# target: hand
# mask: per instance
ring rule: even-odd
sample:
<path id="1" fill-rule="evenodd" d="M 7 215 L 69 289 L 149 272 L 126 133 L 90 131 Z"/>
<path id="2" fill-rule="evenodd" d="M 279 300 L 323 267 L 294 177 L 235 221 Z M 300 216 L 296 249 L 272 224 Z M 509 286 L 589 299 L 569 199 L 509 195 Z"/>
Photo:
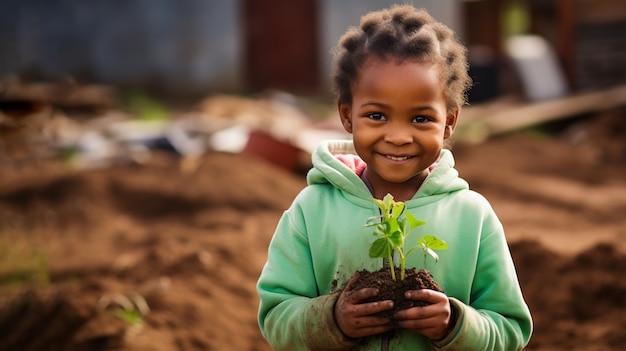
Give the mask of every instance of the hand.
<path id="1" fill-rule="evenodd" d="M 390 318 L 383 316 L 375 316 L 375 314 L 389 310 L 393 308 L 393 303 L 391 300 L 363 303 L 367 299 L 378 295 L 378 290 L 374 288 L 367 288 L 356 290 L 351 290 L 350 287 L 359 277 L 358 272 L 350 280 L 338 298 L 334 308 L 334 313 L 335 319 L 341 331 L 347 336 L 353 338 L 359 338 L 379 334 L 392 329 Z"/>
<path id="2" fill-rule="evenodd" d="M 410 308 L 397 312 L 395 316 L 398 323 L 399 327 L 407 329 L 423 335 L 432 340 L 441 340 L 447 336 L 451 328 L 451 307 L 448 297 L 443 293 L 427 289 L 421 290 L 411 290 L 406 292 L 405 297 L 410 300 L 423 301 L 430 304 L 426 306 L 419 306 Z"/>

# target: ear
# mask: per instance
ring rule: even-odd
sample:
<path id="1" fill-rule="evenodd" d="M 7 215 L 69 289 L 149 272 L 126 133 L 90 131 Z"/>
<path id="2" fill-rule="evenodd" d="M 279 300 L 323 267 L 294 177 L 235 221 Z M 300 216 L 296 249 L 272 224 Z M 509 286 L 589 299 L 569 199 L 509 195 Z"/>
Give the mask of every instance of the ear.
<path id="1" fill-rule="evenodd" d="M 448 139 L 453 133 L 455 129 L 458 117 L 459 110 L 460 109 L 456 108 L 454 110 L 450 112 L 446 118 L 446 124 L 444 134 L 444 139 Z"/>
<path id="2" fill-rule="evenodd" d="M 351 108 L 349 104 L 347 103 L 338 103 L 338 109 L 341 121 L 344 128 L 348 133 L 352 133 L 353 132 L 351 115 Z"/>

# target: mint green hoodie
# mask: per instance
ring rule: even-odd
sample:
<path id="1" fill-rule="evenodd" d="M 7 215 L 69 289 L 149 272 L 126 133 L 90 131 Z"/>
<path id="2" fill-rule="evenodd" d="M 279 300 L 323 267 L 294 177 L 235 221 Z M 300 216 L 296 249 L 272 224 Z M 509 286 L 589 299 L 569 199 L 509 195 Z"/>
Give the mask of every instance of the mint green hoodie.
<path id="1" fill-rule="evenodd" d="M 364 269 L 374 271 L 383 266 L 383 260 L 368 257 L 369 247 L 375 238 L 370 227 L 363 226 L 367 219 L 380 214 L 370 192 L 359 176 L 366 165 L 354 153 L 352 142 L 335 140 L 322 142 L 313 154 L 313 167 L 307 176 L 308 186 L 301 191 L 279 221 L 268 251 L 268 259 L 259 278 L 257 288 L 260 299 L 258 320 L 262 334 L 275 350 L 381 350 L 382 336 L 374 336 L 359 340 L 348 338 L 341 333 L 333 317 L 333 307 L 340 290 L 356 271 Z M 531 316 L 523 298 L 501 224 L 489 203 L 478 193 L 471 191 L 455 169 L 452 153 L 448 150 L 442 150 L 440 158 L 414 197 L 405 203 L 407 211 L 428 224 L 413 230 L 407 242 L 416 242 L 416 238 L 425 234 L 436 235 L 448 243 L 449 249 L 439 252 L 440 262 L 430 261 L 427 267 L 445 292 L 458 313 L 458 322 L 447 338 L 435 343 L 423 336 L 407 330 L 400 330 L 389 342 L 389 350 L 520 350 L 528 343 L 532 330 Z M 407 267 L 423 268 L 423 255 L 415 253 L 408 257 Z"/>

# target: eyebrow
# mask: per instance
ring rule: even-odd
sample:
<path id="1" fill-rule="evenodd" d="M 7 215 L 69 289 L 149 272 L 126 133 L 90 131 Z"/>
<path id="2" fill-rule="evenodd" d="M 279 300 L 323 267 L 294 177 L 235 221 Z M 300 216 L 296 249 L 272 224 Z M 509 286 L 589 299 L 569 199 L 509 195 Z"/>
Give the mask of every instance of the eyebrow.
<path id="1" fill-rule="evenodd" d="M 367 107 L 371 106 L 378 107 L 382 107 L 386 108 L 389 107 L 389 106 L 383 103 L 378 102 L 374 101 L 368 101 L 358 106 L 361 107 Z"/>
<path id="2" fill-rule="evenodd" d="M 385 108 L 390 108 L 390 105 L 375 101 L 368 101 L 358 106 L 361 108 L 372 106 L 374 107 Z M 427 106 L 420 106 L 412 107 L 411 110 L 414 111 L 437 110 L 434 107 L 426 105 Z"/>

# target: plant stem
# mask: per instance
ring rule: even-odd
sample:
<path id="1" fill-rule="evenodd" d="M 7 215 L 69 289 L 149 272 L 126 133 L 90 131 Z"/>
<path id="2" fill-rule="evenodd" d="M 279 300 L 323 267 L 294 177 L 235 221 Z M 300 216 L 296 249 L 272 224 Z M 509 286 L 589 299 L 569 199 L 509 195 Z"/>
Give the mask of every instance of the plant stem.
<path id="1" fill-rule="evenodd" d="M 400 261 L 400 279 L 402 282 L 405 278 L 406 257 L 404 253 L 404 249 L 405 245 L 406 236 L 407 235 L 403 236 L 402 243 L 399 248 L 398 253 L 399 251 Z M 403 229 L 405 230 L 405 234 L 409 234 L 407 233 L 406 232 L 406 227 Z"/>
<path id="2" fill-rule="evenodd" d="M 396 281 L 395 272 L 395 268 L 393 260 L 393 252 L 388 258 L 391 274 L 392 280 L 395 281 Z"/>

